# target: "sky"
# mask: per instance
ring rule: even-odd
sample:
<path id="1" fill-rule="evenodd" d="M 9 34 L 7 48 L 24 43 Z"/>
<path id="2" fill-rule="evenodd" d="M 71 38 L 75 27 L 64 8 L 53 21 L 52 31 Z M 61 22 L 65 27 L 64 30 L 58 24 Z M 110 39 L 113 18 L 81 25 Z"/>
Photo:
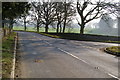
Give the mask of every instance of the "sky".
<path id="1" fill-rule="evenodd" d="M 26 0 L 1 0 L 4 2 L 23 2 L 28 1 Z M 101 1 L 114 2 L 120 2 L 120 0 L 101 0 Z M 100 17 L 99 19 L 96 19 L 90 22 L 90 24 L 93 23 L 98 23 L 100 21 Z M 79 19 L 77 20 L 80 20 L 80 17 L 78 13 L 75 17 Z M 54 1 L 61 2 L 62 1 L 66 1 L 64 0 L 51 0 Z M 77 21 L 76 18 L 75 20 L 74 18 L 73 23 L 75 23 L 76 25 Z M 90 0 L 93 2 L 100 1 L 98 0 Z M 41 0 L 27 0 L 29 1 L 39 1 Z M 68 1 L 78 1 L 76 0 L 65 0 Z M 114 19 L 116 18 L 114 16 L 110 16 Z M 42 0 L 45 1 L 47 0 Z M 82 1 L 84 0 L 79 0 Z M 29 19 L 29 18 L 28 17 L 28 19 Z"/>
<path id="2" fill-rule="evenodd" d="M 107 35 L 118 35 L 118 32 L 117 32 L 118 31 L 117 29 L 114 29 L 114 30 L 113 29 L 111 30 L 112 29 L 108 30 L 108 28 L 101 28 L 101 30 L 98 30 L 98 31 L 94 32 L 95 34 L 101 34 L 102 33 L 102 34 L 107 34 Z M 2 0 L 2 2 L 25 2 L 25 0 Z M 86 25 L 89 26 L 91 25 L 92 26 L 94 24 L 96 25 L 96 23 L 98 23 L 100 21 L 100 18 L 99 19 L 96 19 L 92 21 L 89 24 Z M 105 0 L 109 2 L 120 2 L 120 0 Z M 74 24 L 77 24 L 77 21 L 76 20 L 73 21 Z M 63 1 L 63 0 L 54 0 L 54 1 Z M 79 18 L 79 15 L 77 14 L 76 18 Z M 69 0 L 69 1 L 75 1 L 75 0 Z M 98 0 L 92 0 L 94 2 L 94 1 L 98 1 Z M 115 19 L 114 16 L 111 16 L 114 19 Z M 82 0 L 80 0 L 81 2 Z M 105 31 L 106 33 L 104 33 Z M 30 0 L 27 0 L 30 1 Z M 99 26 L 98 24 L 97 25 Z M 102 30 L 104 30 L 102 31 Z M 0 0 L 1 1 L 1 0 Z M 113 30 L 113 31 L 112 30 Z M 100 32 L 99 31 L 100 31 Z M 98 33 L 99 32 L 99 33 Z"/>
<path id="3" fill-rule="evenodd" d="M 94 20 L 87 24 L 91 24 L 98 23 L 100 20 L 100 18 Z M 100 0 L 103 1 L 112 2 L 116 2 L 120 1 L 120 0 Z M 75 17 L 76 18 L 80 21 L 80 17 L 78 13 Z M 73 22 L 75 24 L 77 24 L 78 23 L 76 19 L 74 19 Z M 64 0 L 51 0 L 54 1 L 66 1 Z M 98 0 L 90 0 L 93 2 L 100 1 Z M 69 1 L 78 1 L 76 0 L 66 0 Z M 31 0 L 34 1 L 40 1 L 42 0 Z M 115 17 L 111 15 L 112 18 L 115 19 Z M 79 1 L 84 1 L 82 0 L 81 0 Z M 43 1 L 47 1 L 45 0 L 44 0 Z M 76 5 L 75 4 L 75 6 L 76 6 Z M 90 5 L 90 7 L 91 7 L 91 6 Z M 29 18 L 28 17 L 28 19 L 29 19 Z"/>

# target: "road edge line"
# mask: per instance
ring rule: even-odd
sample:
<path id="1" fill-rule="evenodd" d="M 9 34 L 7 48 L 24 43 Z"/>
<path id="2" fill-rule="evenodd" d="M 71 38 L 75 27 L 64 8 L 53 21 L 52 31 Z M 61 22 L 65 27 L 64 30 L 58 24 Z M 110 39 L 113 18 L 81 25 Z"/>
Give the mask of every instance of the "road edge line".
<path id="1" fill-rule="evenodd" d="M 17 44 L 18 32 L 15 37 L 14 49 L 13 56 L 13 64 L 11 72 L 11 76 L 10 76 L 12 80 L 14 80 L 15 76 L 15 68 L 16 56 Z"/>

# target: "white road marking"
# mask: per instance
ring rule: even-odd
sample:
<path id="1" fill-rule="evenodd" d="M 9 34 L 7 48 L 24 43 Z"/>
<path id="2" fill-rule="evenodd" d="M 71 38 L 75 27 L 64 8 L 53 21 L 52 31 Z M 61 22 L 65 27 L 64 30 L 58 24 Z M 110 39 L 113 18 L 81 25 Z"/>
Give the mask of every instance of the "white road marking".
<path id="1" fill-rule="evenodd" d="M 50 45 L 53 45 L 49 43 L 50 42 L 44 41 L 46 43 Z"/>
<path id="2" fill-rule="evenodd" d="M 89 65 L 96 68 L 96 67 L 82 59 L 81 59 L 78 57 L 64 50 L 60 48 L 56 47 L 57 49 L 73 57 Z M 98 67 L 97 70 L 98 68 L 101 72 L 102 71 L 112 77 L 116 79 L 120 80 L 120 78 L 117 77 L 110 73 L 106 72 Z M 46 41 L 43 41 L 46 43 L 50 45 L 54 45 Z M 41 39 L 35 36 L 34 37 L 36 38 L 40 40 L 41 40 Z M 91 48 L 93 47 L 89 47 L 83 46 L 86 48 Z M 95 50 L 96 50 L 96 49 L 95 48 Z"/>
<path id="3" fill-rule="evenodd" d="M 60 48 L 56 48 L 63 52 L 79 60 L 80 60 L 85 63 L 88 64 L 85 60 L 83 60 L 76 56 Z"/>
<path id="4" fill-rule="evenodd" d="M 119 78 L 109 73 L 108 74 L 108 75 L 119 80 L 120 80 Z"/>
<path id="5" fill-rule="evenodd" d="M 75 58 L 93 67 L 94 67 L 92 64 L 89 63 L 82 59 L 81 59 L 78 57 L 64 50 L 60 48 L 58 48 L 59 50 Z M 119 78 L 107 72 L 105 72 L 105 71 L 100 69 L 98 68 L 100 67 L 95 67 L 95 68 L 95 69 L 99 69 L 101 72 L 102 71 L 110 76 L 119 80 L 120 80 Z"/>
<path id="6" fill-rule="evenodd" d="M 13 64 L 11 74 L 11 78 L 14 80 L 15 76 L 15 68 L 16 64 L 15 66 L 16 59 L 16 55 L 17 45 L 17 35 L 15 38 L 14 50 L 13 57 Z"/>

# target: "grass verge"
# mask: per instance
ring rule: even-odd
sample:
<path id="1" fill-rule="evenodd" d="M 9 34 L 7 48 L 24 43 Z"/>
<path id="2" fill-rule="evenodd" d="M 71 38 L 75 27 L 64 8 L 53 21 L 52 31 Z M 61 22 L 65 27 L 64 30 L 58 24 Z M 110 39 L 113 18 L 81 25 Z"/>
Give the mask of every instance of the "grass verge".
<path id="1" fill-rule="evenodd" d="M 13 31 L 11 34 L 7 36 L 2 39 L 2 77 L 5 78 L 10 78 L 11 71 L 13 58 L 13 54 L 14 44 L 14 38 L 16 35 L 15 31 L 14 33 Z"/>
<path id="2" fill-rule="evenodd" d="M 29 31 L 25 31 L 28 32 L 32 32 L 40 34 L 54 38 L 59 38 L 71 40 L 85 41 L 101 42 L 110 43 L 120 43 L 120 40 L 119 42 L 120 37 L 114 36 L 109 36 L 101 35 L 91 34 L 87 34 L 81 35 L 77 33 L 47 33 L 43 32 Z M 22 30 L 15 30 L 18 31 L 24 31 Z"/>
<path id="3" fill-rule="evenodd" d="M 113 47 L 108 47 L 104 50 L 107 52 L 114 55 L 119 56 L 120 56 L 120 46 L 111 46 Z"/>
<path id="4" fill-rule="evenodd" d="M 15 30 L 15 31 L 19 31 L 28 32 L 32 32 L 40 34 L 46 36 L 54 38 L 63 38 L 61 37 L 56 35 L 52 35 L 48 33 L 42 32 L 30 31 L 19 30 Z"/>
<path id="5" fill-rule="evenodd" d="M 62 33 L 58 34 L 60 33 L 56 34 L 58 33 L 41 33 L 39 34 L 43 34 L 43 35 L 55 38 L 59 38 L 71 40 L 85 41 L 101 42 L 110 43 L 120 43 L 120 41 L 117 40 L 119 40 L 118 37 L 113 36 L 109 36 L 97 35 L 86 34 L 82 35 L 74 33 L 64 33 L 66 34 Z M 108 39 L 113 38 L 110 40 Z M 115 41 L 114 39 L 115 37 Z M 112 39 L 113 39 L 113 40 L 112 41 Z"/>
<path id="6" fill-rule="evenodd" d="M 56 38 L 63 38 L 61 36 L 53 35 L 45 33 L 38 33 L 49 37 Z"/>

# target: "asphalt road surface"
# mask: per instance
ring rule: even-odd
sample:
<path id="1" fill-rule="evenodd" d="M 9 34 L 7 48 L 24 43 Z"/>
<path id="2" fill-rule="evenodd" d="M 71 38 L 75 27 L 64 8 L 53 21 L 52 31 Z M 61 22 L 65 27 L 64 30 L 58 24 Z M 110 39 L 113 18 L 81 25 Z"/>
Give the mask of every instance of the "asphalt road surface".
<path id="1" fill-rule="evenodd" d="M 106 53 L 100 50 L 100 48 L 103 48 L 109 46 L 114 46 L 118 44 L 116 44 L 106 43 L 82 41 L 68 40 L 52 38 L 35 33 L 27 32 L 18 32 L 19 36 L 19 45 L 20 43 L 19 51 L 20 52 L 16 53 L 21 55 L 20 63 L 19 68 L 20 66 L 21 75 L 19 75 L 19 78 L 118 78 L 118 58 L 112 55 Z"/>

